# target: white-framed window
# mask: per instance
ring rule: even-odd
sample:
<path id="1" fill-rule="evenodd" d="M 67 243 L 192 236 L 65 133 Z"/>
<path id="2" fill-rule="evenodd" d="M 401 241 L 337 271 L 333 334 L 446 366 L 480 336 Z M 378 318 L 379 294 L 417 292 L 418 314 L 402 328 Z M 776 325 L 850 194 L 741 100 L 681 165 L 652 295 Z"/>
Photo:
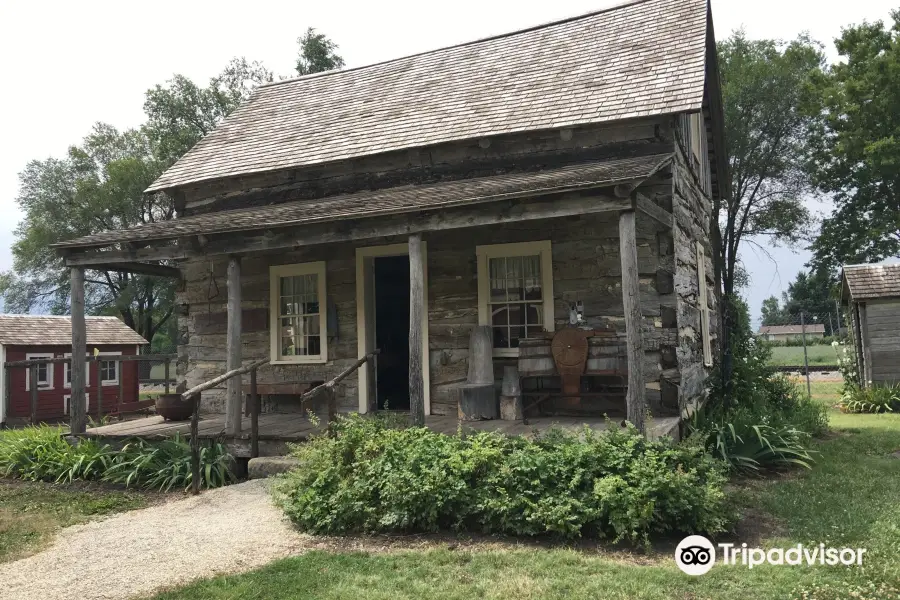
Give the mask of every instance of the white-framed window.
<path id="1" fill-rule="evenodd" d="M 319 262 L 274 266 L 270 267 L 270 307 L 271 357 L 273 363 L 322 363 L 327 362 L 326 262 Z"/>
<path id="2" fill-rule="evenodd" d="M 37 366 L 37 385 L 39 390 L 48 390 L 53 389 L 53 364 L 43 364 Z M 49 358 L 54 358 L 53 353 L 26 353 L 26 360 Z M 26 385 L 26 391 L 30 391 L 30 385 L 31 377 L 29 368 L 25 369 Z"/>
<path id="3" fill-rule="evenodd" d="M 519 340 L 536 337 L 541 333 L 554 330 L 554 306 L 551 241 L 546 240 L 531 242 L 477 246 L 479 323 L 492 327 L 494 356 L 517 356 Z"/>
<path id="4" fill-rule="evenodd" d="M 70 416 L 70 407 L 71 395 L 63 395 L 64 411 L 64 416 Z M 88 413 L 90 406 L 90 397 L 89 393 L 85 393 L 85 412 Z"/>
<path id="5" fill-rule="evenodd" d="M 64 369 L 64 388 L 71 389 L 71 379 L 70 362 L 63 363 Z M 85 367 L 85 386 L 90 386 L 90 362 L 86 362 Z M 71 353 L 64 353 L 65 358 L 71 357 Z M 86 357 L 90 357 L 90 353 L 86 353 Z"/>
<path id="6" fill-rule="evenodd" d="M 98 363 L 99 378 L 102 385 L 107 386 L 118 385 L 119 381 L 119 374 L 121 367 L 121 361 L 108 361 L 100 360 Z M 100 352 L 98 356 L 121 356 L 122 352 Z"/>

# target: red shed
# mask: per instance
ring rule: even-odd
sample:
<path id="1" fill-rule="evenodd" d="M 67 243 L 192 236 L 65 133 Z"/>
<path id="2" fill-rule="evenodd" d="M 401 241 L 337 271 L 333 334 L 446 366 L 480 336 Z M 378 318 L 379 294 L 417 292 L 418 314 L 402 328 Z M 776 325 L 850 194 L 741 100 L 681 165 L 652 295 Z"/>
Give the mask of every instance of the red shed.
<path id="1" fill-rule="evenodd" d="M 66 316 L 28 315 L 0 315 L 0 363 L 32 359 L 71 356 L 71 318 Z M 103 386 L 103 414 L 116 413 L 119 402 L 119 390 L 122 389 L 122 403 L 133 403 L 139 400 L 138 362 L 101 361 L 87 364 L 87 396 L 88 414 L 97 417 L 96 394 L 98 384 Z M 100 355 L 135 355 L 147 341 L 116 317 L 94 316 L 86 318 L 87 347 L 85 351 L 91 356 L 96 350 Z M 69 365 L 65 363 L 42 365 L 38 367 L 38 395 L 37 418 L 42 421 L 62 420 L 68 417 L 70 390 Z M 0 369 L 0 423 L 30 417 L 30 385 L 27 368 Z"/>

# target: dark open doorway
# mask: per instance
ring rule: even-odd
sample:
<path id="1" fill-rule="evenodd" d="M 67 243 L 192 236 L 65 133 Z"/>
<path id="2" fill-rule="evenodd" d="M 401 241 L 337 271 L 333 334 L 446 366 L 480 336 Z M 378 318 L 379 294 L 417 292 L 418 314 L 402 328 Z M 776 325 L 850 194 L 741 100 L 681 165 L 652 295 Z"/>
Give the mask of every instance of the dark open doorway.
<path id="1" fill-rule="evenodd" d="M 402 410 L 409 410 L 409 344 L 408 340 L 410 307 L 409 302 L 409 281 L 410 271 L 408 255 L 379 257 L 374 259 L 375 333 L 375 346 L 382 350 L 377 360 L 376 379 L 377 409 Z"/>

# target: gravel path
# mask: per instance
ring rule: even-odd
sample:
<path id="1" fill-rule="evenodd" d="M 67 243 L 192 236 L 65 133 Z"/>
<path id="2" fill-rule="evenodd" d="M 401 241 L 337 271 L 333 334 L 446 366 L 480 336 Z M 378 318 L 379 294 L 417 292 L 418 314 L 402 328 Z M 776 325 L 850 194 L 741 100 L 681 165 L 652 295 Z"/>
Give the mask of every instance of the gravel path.
<path id="1" fill-rule="evenodd" d="M 59 534 L 53 546 L 33 556 L 0 566 L 0 596 L 19 600 L 92 599 L 125 599 L 221 573 L 245 571 L 304 549 L 306 537 L 295 532 L 272 503 L 264 480 L 253 480 L 144 509 L 119 514 L 106 519 L 67 528 Z"/>

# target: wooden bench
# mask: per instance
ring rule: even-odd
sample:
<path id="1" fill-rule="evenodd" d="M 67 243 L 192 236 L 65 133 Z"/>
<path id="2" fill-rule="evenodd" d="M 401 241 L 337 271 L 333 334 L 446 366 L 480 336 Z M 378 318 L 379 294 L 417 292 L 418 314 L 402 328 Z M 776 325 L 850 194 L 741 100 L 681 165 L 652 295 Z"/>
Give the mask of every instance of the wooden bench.
<path id="1" fill-rule="evenodd" d="M 273 395 L 296 396 L 298 397 L 325 382 L 319 379 L 314 381 L 296 381 L 272 383 L 257 383 L 257 393 L 260 397 Z M 250 416 L 250 404 L 249 400 L 250 392 L 250 385 L 247 383 L 242 385 L 242 393 L 245 399 L 245 416 Z"/>

